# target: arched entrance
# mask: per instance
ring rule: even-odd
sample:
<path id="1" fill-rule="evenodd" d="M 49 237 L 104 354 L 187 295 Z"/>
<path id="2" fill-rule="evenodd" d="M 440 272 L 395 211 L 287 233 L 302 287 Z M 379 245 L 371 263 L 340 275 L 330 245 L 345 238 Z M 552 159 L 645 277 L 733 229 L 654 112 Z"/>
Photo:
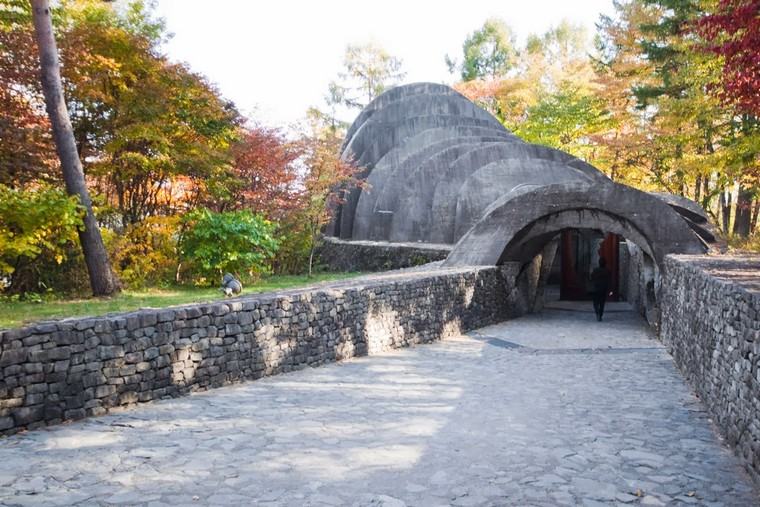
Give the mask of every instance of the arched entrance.
<path id="1" fill-rule="evenodd" d="M 660 266 L 668 253 L 703 254 L 707 249 L 681 217 L 664 202 L 646 193 L 622 185 L 609 183 L 602 185 L 564 184 L 514 190 L 495 202 L 480 221 L 462 237 L 444 262 L 444 266 L 497 265 L 506 262 L 529 263 L 551 239 L 565 229 L 594 229 L 620 235 L 637 244 Z"/>
<path id="2" fill-rule="evenodd" d="M 595 230 L 615 238 L 625 238 L 634 248 L 640 262 L 638 284 L 642 286 L 641 292 L 651 299 L 656 299 L 659 283 L 659 271 L 663 268 L 665 255 L 672 253 L 701 254 L 708 249 L 680 215 L 664 202 L 649 194 L 619 184 L 607 183 L 603 184 L 566 184 L 519 188 L 505 195 L 493 204 L 478 223 L 457 243 L 444 263 L 445 267 L 476 265 L 501 265 L 516 288 L 524 312 L 540 308 L 541 277 L 548 277 L 562 234 L 568 231 Z"/>

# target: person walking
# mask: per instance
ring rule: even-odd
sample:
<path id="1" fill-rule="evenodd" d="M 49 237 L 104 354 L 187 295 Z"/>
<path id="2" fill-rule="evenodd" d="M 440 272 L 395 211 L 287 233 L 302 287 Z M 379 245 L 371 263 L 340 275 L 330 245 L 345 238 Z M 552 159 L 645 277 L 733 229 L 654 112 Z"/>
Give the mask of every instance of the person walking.
<path id="1" fill-rule="evenodd" d="M 605 258 L 600 256 L 598 263 L 598 267 L 593 270 L 590 276 L 591 286 L 591 290 L 594 308 L 598 321 L 602 321 L 606 299 L 609 291 L 611 273 L 606 267 L 606 262 Z"/>

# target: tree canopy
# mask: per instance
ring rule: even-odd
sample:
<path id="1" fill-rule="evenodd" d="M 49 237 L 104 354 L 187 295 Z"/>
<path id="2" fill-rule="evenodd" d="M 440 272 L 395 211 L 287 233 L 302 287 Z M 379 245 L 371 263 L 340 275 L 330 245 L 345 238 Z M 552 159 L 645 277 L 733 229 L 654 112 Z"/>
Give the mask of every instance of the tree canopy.
<path id="1" fill-rule="evenodd" d="M 693 199 L 701 203 L 726 235 L 741 239 L 754 233 L 760 211 L 760 143 L 757 111 L 760 83 L 758 26 L 760 2 L 748 0 L 617 0 L 614 15 L 600 17 L 593 43 L 584 29 L 565 21 L 541 34 L 531 35 L 516 51 L 516 62 L 506 73 L 462 72 L 457 89 L 498 117 L 505 126 L 530 141 L 565 150 L 597 166 L 614 179 L 648 190 L 666 191 Z M 485 26 L 464 40 L 464 47 L 471 46 L 476 34 L 487 33 Z"/>

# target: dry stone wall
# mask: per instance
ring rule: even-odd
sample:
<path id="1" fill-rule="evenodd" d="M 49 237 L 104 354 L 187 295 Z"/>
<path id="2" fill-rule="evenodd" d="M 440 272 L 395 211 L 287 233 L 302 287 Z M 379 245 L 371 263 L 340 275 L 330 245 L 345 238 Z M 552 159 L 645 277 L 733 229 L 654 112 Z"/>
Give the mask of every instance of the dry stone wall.
<path id="1" fill-rule="evenodd" d="M 661 301 L 661 338 L 668 346 L 675 362 L 708 409 L 720 430 L 742 459 L 754 479 L 760 479 L 760 256 L 673 256 L 666 258 Z"/>
<path id="2" fill-rule="evenodd" d="M 174 396 L 245 379 L 253 379 L 352 357 L 438 340 L 457 333 L 504 320 L 507 314 L 506 282 L 496 268 L 391 274 L 339 283 L 324 288 L 254 296 L 210 304 L 203 304 L 101 317 L 51 322 L 0 332 L 0 433 L 4 434 L 104 413 L 113 408 Z"/>
<path id="3" fill-rule="evenodd" d="M 398 243 L 363 241 L 345 241 L 334 238 L 326 237 L 320 246 L 317 255 L 320 263 L 325 266 L 331 271 L 370 272 L 393 270 L 418 266 L 445 259 L 451 249 L 451 245 L 439 245 L 420 243 Z"/>

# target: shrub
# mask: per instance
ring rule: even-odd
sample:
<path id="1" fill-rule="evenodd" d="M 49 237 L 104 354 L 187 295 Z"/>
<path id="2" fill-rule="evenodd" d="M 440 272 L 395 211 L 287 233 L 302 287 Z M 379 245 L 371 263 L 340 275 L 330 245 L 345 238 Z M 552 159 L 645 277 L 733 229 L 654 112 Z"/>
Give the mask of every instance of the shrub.
<path id="1" fill-rule="evenodd" d="M 180 219 L 176 216 L 157 216 L 147 218 L 140 222 L 129 226 L 121 235 L 111 234 L 107 241 L 113 267 L 122 282 L 131 288 L 140 288 L 148 286 L 155 286 L 168 285 L 175 281 L 179 260 L 179 253 L 178 244 Z"/>
<path id="2" fill-rule="evenodd" d="M 311 235 L 309 229 L 305 227 L 302 218 L 298 215 L 289 216 L 287 221 L 280 222 L 276 234 L 279 240 L 279 247 L 276 258 L 272 261 L 273 267 L 273 272 L 277 274 L 291 274 L 295 275 L 307 272 L 311 245 Z"/>
<path id="3" fill-rule="evenodd" d="M 728 243 L 731 248 L 740 252 L 745 252 L 760 253 L 760 231 L 758 231 L 748 237 L 742 237 L 735 235 L 729 236 Z"/>
<path id="4" fill-rule="evenodd" d="M 45 291 L 50 286 L 46 283 L 46 279 L 56 278 L 54 271 L 79 251 L 77 232 L 82 227 L 83 210 L 76 197 L 67 196 L 64 191 L 48 186 L 42 186 L 32 189 L 14 189 L 0 184 L 0 278 L 5 279 L 6 290 L 16 293 Z"/>
<path id="5" fill-rule="evenodd" d="M 241 211 L 216 213 L 206 209 L 196 209 L 183 218 L 184 231 L 180 240 L 181 259 L 191 264 L 187 268 L 195 277 L 195 282 L 213 284 L 218 283 L 225 272 L 230 272 L 242 277 L 254 278 L 261 274 L 269 271 L 269 263 L 280 245 L 274 236 L 275 224 L 249 211 Z"/>

